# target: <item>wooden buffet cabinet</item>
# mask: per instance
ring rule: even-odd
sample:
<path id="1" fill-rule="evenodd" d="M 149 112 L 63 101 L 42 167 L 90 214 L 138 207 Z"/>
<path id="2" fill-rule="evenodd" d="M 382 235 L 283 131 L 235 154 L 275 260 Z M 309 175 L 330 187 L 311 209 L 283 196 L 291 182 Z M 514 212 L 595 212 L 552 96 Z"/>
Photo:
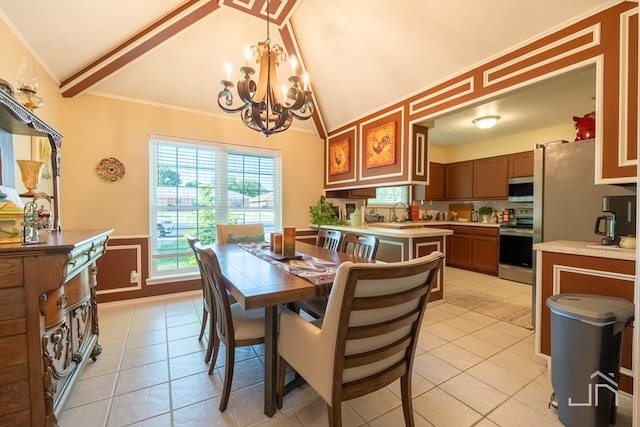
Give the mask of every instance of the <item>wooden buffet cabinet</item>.
<path id="1" fill-rule="evenodd" d="M 0 333 L 0 426 L 55 426 L 64 402 L 87 360 L 96 358 L 102 351 L 98 341 L 99 330 L 95 287 L 97 274 L 96 261 L 105 252 L 108 238 L 113 230 L 56 231 L 41 238 L 45 243 L 36 245 L 6 244 L 0 247 Z"/>
<path id="2" fill-rule="evenodd" d="M 61 134 L 40 119 L 4 91 L 0 91 L 0 129 L 11 134 L 47 137 L 52 149 L 51 159 L 53 188 L 52 200 L 53 232 L 41 231 L 37 244 L 0 243 L 0 427 L 9 426 L 58 426 L 57 419 L 63 408 L 64 402 L 87 361 L 95 358 L 102 352 L 98 341 L 99 331 L 96 295 L 97 259 L 104 254 L 109 236 L 113 230 L 61 230 L 59 192 Z"/>

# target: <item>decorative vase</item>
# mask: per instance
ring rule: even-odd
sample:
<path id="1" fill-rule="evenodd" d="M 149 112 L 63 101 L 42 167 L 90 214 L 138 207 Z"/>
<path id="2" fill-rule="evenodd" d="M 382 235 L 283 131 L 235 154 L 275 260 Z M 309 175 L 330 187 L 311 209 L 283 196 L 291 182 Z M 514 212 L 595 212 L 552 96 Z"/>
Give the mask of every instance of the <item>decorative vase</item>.
<path id="1" fill-rule="evenodd" d="M 485 224 L 490 222 L 489 219 L 489 215 L 482 215 L 482 223 L 486 223 Z"/>
<path id="2" fill-rule="evenodd" d="M 21 177 L 24 184 L 27 189 L 26 193 L 21 194 L 21 196 L 32 196 L 36 194 L 35 190 L 40 185 L 41 176 L 44 166 L 44 162 L 35 161 L 31 160 L 16 160 L 21 172 Z"/>

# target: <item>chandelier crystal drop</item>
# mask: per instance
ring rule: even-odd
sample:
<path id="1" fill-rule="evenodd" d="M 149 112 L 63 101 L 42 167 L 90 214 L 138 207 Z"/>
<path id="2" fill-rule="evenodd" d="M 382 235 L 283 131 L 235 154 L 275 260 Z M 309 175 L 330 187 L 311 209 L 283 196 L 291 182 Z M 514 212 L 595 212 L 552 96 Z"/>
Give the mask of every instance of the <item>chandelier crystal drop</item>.
<path id="1" fill-rule="evenodd" d="M 293 66 L 294 74 L 288 78 L 290 86 L 279 89 L 276 72 L 278 65 L 287 60 L 287 56 L 282 47 L 277 44 L 272 45 L 269 35 L 270 18 L 269 5 L 267 0 L 267 39 L 250 48 L 250 56 L 254 58 L 260 67 L 258 83 L 253 80 L 252 76 L 255 72 L 254 68 L 247 65 L 240 68 L 244 78 L 237 83 L 237 91 L 242 104 L 233 108 L 233 96 L 231 89 L 235 86 L 230 80 L 230 68 L 227 69 L 227 79 L 220 81 L 224 89 L 218 93 L 218 103 L 222 111 L 229 113 L 240 113 L 241 119 L 246 126 L 267 136 L 287 130 L 291 125 L 294 118 L 300 120 L 308 120 L 313 114 L 314 108 L 306 74 L 303 78 L 296 74 L 297 66 Z"/>

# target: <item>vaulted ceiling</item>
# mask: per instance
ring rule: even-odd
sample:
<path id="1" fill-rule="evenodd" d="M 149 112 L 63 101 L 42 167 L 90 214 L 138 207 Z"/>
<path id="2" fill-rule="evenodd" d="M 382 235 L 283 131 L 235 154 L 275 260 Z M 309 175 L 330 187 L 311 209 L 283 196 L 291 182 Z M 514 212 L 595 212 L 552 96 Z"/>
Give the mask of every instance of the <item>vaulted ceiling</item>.
<path id="1" fill-rule="evenodd" d="M 270 37 L 273 43 L 283 45 L 290 57 L 295 56 L 310 76 L 317 110 L 314 120 L 294 123 L 294 127 L 315 132 L 321 135 L 433 85 L 554 29 L 615 3 L 607 0 L 539 0 L 535 2 L 503 0 L 270 0 Z M 62 96 L 70 97 L 94 94 L 219 115 L 223 114 L 216 103 L 221 79 L 226 78 L 225 62 L 233 65 L 232 81 L 240 79 L 239 67 L 245 64 L 244 49 L 266 39 L 266 0 L 120 0 L 98 1 L 66 0 L 0 0 L 0 14 L 29 47 L 36 58 L 60 84 Z M 554 113 L 549 117 L 583 114 L 591 110 L 586 99 L 594 95 L 593 86 L 588 82 L 579 96 L 582 104 L 566 106 L 567 111 Z M 546 91 L 546 96 L 556 95 L 556 100 L 546 99 L 545 105 L 557 105 L 566 98 L 557 88 Z M 508 107 L 513 112 L 531 103 L 531 96 L 523 96 L 528 102 L 513 100 Z M 280 82 L 285 82 L 292 70 L 287 64 L 283 64 L 278 73 Z M 566 80 L 560 87 L 579 87 L 573 80 Z M 458 135 L 449 142 L 465 137 Z M 523 112 L 514 116 L 528 116 Z"/>

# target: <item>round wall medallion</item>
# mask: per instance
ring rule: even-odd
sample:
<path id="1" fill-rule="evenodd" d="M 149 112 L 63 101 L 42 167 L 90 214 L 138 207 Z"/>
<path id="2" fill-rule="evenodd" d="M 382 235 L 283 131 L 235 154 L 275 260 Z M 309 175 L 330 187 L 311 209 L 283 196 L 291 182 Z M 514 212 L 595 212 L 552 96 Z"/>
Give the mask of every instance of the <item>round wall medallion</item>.
<path id="1" fill-rule="evenodd" d="M 125 173 L 125 167 L 123 163 L 117 159 L 112 157 L 102 159 L 97 165 L 96 168 L 97 175 L 102 179 L 107 181 L 114 182 L 124 177 Z"/>

